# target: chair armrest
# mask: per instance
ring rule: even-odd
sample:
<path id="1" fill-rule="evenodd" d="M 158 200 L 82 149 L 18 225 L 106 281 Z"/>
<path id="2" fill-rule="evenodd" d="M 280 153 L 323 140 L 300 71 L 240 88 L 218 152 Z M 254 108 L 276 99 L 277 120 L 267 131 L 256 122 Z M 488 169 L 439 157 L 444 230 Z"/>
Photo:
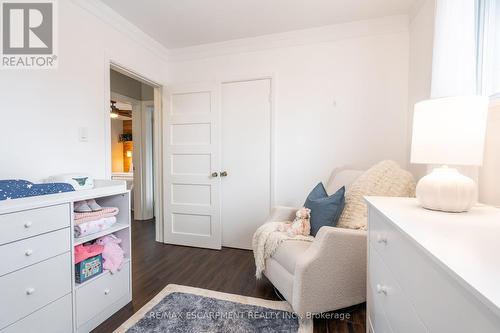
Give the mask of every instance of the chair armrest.
<path id="1" fill-rule="evenodd" d="M 322 227 L 311 245 L 297 261 L 294 274 L 292 305 L 294 309 L 301 316 L 308 312 L 317 313 L 334 310 L 361 303 L 366 300 L 366 295 L 367 235 L 366 231 L 331 227 Z"/>
<path id="2" fill-rule="evenodd" d="M 280 206 L 275 206 L 274 208 L 273 206 L 271 213 L 268 218 L 266 222 L 277 221 L 290 221 L 294 220 L 296 212 L 299 208 L 294 207 Z"/>

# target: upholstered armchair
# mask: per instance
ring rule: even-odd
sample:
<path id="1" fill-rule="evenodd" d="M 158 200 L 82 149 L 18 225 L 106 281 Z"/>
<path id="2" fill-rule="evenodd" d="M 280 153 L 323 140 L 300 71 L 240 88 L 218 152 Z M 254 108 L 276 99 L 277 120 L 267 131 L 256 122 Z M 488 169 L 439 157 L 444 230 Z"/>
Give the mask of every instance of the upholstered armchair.
<path id="1" fill-rule="evenodd" d="M 303 316 L 309 313 L 319 313 L 331 311 L 362 303 L 366 300 L 366 231 L 332 227 L 322 227 L 312 242 L 293 240 L 287 240 L 280 244 L 273 256 L 266 260 L 264 274 L 292 306 L 296 313 Z M 348 187 L 363 171 L 344 168 L 336 168 L 332 174 L 326 188 L 330 195 L 342 186 Z M 280 206 L 273 209 L 268 221 L 280 221 L 293 220 L 297 208 Z"/>

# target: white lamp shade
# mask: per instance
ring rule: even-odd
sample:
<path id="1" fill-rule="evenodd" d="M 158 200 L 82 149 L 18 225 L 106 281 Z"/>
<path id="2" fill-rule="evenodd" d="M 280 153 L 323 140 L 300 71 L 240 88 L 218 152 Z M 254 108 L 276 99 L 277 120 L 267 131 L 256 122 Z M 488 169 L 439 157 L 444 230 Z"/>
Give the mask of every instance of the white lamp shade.
<path id="1" fill-rule="evenodd" d="M 427 100 L 415 104 L 414 112 L 411 155 L 411 162 L 416 163 L 450 165 L 468 165 L 477 166 L 482 165 L 487 118 L 489 101 L 487 97 L 477 96 L 460 96 Z"/>

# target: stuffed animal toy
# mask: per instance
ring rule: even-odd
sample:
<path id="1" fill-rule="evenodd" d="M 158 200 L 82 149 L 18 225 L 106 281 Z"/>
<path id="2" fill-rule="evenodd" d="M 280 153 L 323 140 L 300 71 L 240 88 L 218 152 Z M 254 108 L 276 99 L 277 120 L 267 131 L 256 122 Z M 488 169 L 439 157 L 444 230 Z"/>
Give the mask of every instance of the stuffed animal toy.
<path id="1" fill-rule="evenodd" d="M 95 243 L 104 246 L 102 254 L 103 260 L 103 269 L 109 270 L 111 273 L 115 273 L 116 271 L 121 269 L 124 257 L 124 252 L 120 245 L 121 241 L 122 240 L 111 234 L 97 239 Z"/>
<path id="2" fill-rule="evenodd" d="M 311 209 L 303 207 L 296 212 L 296 216 L 293 222 L 289 223 L 284 223 L 279 227 L 279 231 L 286 232 L 290 238 L 298 235 L 302 235 L 306 236 L 310 234 L 310 215 Z"/>

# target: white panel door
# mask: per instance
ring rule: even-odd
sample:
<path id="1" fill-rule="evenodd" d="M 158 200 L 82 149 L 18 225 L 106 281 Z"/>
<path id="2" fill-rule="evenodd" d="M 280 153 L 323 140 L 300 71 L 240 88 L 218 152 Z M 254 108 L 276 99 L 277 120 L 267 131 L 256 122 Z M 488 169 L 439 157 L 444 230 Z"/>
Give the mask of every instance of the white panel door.
<path id="1" fill-rule="evenodd" d="M 265 220 L 270 212 L 271 198 L 271 79 L 266 79 L 225 83 L 222 85 L 221 130 L 221 151 L 222 155 L 221 170 L 227 172 L 227 176 L 221 176 L 221 195 L 222 241 L 224 246 L 251 249 L 251 241 L 253 233 Z"/>
<path id="2" fill-rule="evenodd" d="M 219 152 L 220 145 L 218 124 L 220 117 L 218 103 L 218 88 L 214 85 L 191 85 L 180 88 L 173 87 L 170 98 L 170 107 L 166 118 L 165 157 L 165 211 L 164 242 L 174 244 L 217 249 L 221 249 L 220 196 L 220 179 L 211 173 L 219 172 L 220 157 Z"/>

